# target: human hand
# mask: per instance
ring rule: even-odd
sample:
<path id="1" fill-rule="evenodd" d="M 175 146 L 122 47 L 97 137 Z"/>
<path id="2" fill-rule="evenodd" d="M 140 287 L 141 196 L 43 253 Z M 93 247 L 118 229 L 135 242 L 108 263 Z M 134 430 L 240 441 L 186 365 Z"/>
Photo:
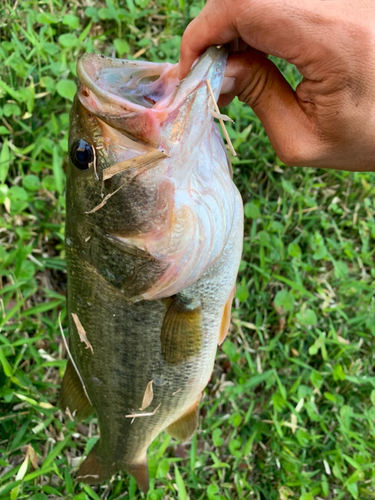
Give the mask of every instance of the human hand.
<path id="1" fill-rule="evenodd" d="M 227 43 L 239 38 L 251 47 L 246 51 L 233 53 L 228 60 L 226 75 L 226 94 L 223 101 L 228 102 L 236 95 L 251 107 L 260 119 L 277 154 L 283 162 L 290 165 L 340 169 L 358 171 L 375 171 L 375 3 L 371 0 L 356 2 L 351 0 L 229 0 L 208 0 L 206 6 L 187 28 L 182 40 L 180 66 L 180 78 L 185 77 L 194 61 L 208 46 Z M 269 54 L 282 58 L 295 65 L 304 78 L 295 91 L 290 86 L 276 67 L 264 54 Z"/>

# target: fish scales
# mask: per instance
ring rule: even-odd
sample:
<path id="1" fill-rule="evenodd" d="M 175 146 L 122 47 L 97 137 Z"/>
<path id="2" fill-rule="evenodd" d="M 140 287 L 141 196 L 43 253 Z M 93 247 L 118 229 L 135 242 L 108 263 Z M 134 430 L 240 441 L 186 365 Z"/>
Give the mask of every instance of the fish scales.
<path id="1" fill-rule="evenodd" d="M 178 83 L 175 65 L 121 61 L 90 54 L 83 57 L 77 65 L 81 84 L 72 107 L 69 146 L 71 159 L 67 177 L 66 247 L 68 272 L 68 311 L 71 353 L 80 376 L 68 362 L 59 405 L 82 419 L 94 410 L 97 415 L 100 429 L 100 439 L 78 471 L 78 479 L 93 484 L 102 482 L 121 470 L 130 472 L 144 491 L 148 489 L 147 448 L 159 433 L 165 429 L 178 439 L 186 439 L 194 432 L 197 422 L 197 405 L 211 374 L 218 342 L 224 338 L 225 313 L 231 301 L 242 250 L 243 211 L 241 198 L 231 179 L 231 168 L 219 131 L 210 114 L 209 96 L 204 82 L 208 78 L 217 97 L 219 92 L 226 60 L 226 49 L 210 48 L 200 59 L 184 82 Z M 159 163 L 137 171 L 137 158 L 156 149 L 164 153 Z M 103 182 L 104 170 L 131 159 L 136 167 L 120 171 Z M 152 380 L 153 397 L 146 409 L 140 410 L 146 389 Z"/>

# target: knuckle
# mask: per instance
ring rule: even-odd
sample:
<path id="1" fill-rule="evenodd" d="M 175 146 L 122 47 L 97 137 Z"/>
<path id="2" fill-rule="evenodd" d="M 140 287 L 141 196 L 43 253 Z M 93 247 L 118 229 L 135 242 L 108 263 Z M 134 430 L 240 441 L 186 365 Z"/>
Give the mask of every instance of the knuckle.
<path id="1" fill-rule="evenodd" d="M 270 86 L 272 78 L 270 69 L 266 63 L 265 65 L 266 60 L 261 62 L 254 60 L 248 67 L 246 78 L 243 79 L 243 87 L 239 89 L 238 98 L 253 108 L 257 107 L 269 86 Z"/>

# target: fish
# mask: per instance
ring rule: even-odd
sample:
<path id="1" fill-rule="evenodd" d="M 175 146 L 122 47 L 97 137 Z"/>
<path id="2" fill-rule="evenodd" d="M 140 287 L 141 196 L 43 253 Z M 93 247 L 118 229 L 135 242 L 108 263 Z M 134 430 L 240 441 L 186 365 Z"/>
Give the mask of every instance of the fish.
<path id="1" fill-rule="evenodd" d="M 176 65 L 110 58 L 95 54 L 85 54 L 77 63 L 79 86 L 70 112 L 69 153 L 66 194 L 67 311 L 69 332 L 69 358 L 62 383 L 59 404 L 61 410 L 77 419 L 85 419 L 95 412 L 100 430 L 100 438 L 77 471 L 77 480 L 97 485 L 121 471 L 131 474 L 142 491 L 147 492 L 149 483 L 147 449 L 154 439 L 164 430 L 176 439 L 185 441 L 195 432 L 198 422 L 198 405 L 212 372 L 217 346 L 222 343 L 229 329 L 231 308 L 242 250 L 243 232 L 243 203 L 232 178 L 232 169 L 221 135 L 212 115 L 213 103 L 207 85 L 208 80 L 216 100 L 219 96 L 228 52 L 225 48 L 210 47 L 200 58 L 185 79 L 179 82 Z"/>

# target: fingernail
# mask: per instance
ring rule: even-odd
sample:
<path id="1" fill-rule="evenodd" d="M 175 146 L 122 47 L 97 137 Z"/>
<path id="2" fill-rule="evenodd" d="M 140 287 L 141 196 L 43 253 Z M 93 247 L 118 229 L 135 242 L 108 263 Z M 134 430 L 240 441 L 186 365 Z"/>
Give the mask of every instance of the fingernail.
<path id="1" fill-rule="evenodd" d="M 235 87 L 235 78 L 231 77 L 224 77 L 220 93 L 223 94 L 229 93 L 233 91 Z"/>

